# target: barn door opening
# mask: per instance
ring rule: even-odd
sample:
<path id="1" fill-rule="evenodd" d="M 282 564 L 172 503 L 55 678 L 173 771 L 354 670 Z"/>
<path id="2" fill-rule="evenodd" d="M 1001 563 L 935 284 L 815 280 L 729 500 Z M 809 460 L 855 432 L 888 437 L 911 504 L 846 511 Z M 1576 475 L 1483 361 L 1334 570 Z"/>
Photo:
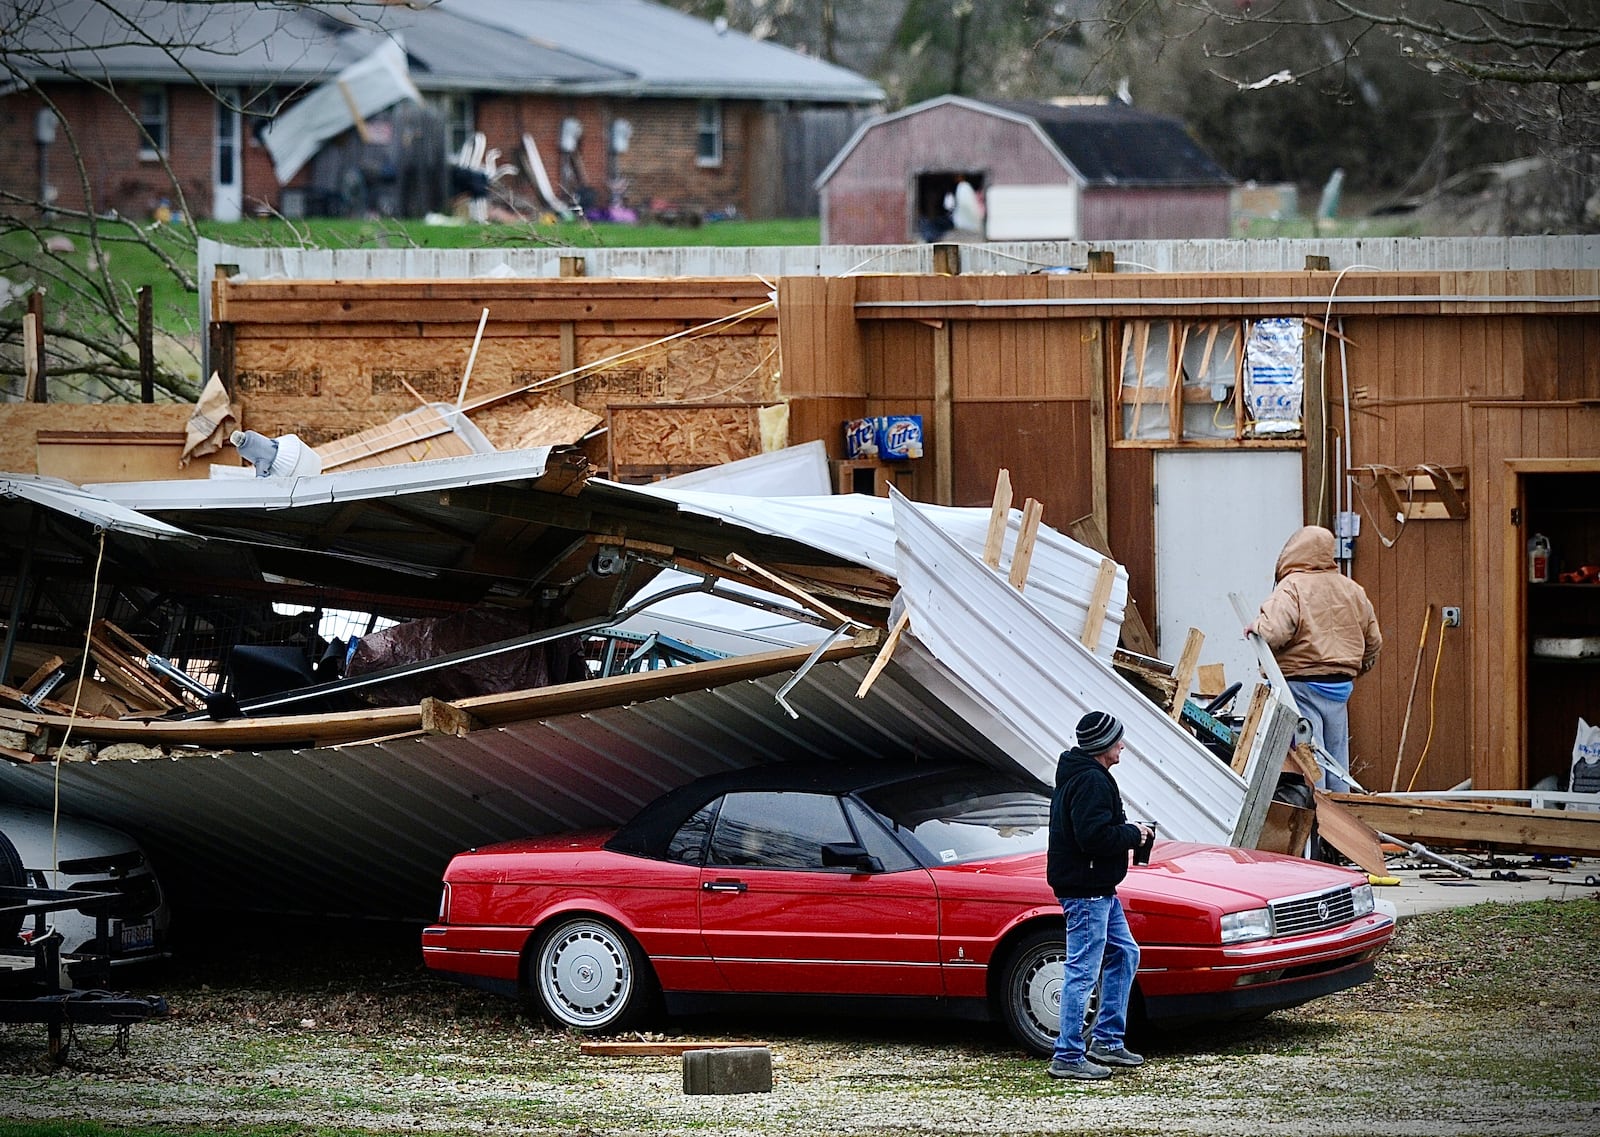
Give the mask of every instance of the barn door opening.
<path id="1" fill-rule="evenodd" d="M 957 202 L 958 186 L 964 179 L 978 199 L 980 211 L 985 182 L 983 172 L 967 170 L 923 171 L 915 176 L 911 196 L 911 230 L 914 238 L 928 242 L 958 238 L 961 234 L 970 239 L 982 235 L 981 215 L 976 228 L 957 230 L 958 215 Z"/>

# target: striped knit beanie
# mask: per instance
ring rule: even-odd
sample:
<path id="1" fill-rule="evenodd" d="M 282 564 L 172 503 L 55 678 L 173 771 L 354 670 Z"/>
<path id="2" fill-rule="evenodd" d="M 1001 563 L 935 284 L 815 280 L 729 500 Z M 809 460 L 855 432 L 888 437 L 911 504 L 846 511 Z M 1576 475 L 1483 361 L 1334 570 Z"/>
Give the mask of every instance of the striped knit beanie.
<path id="1" fill-rule="evenodd" d="M 1106 752 L 1122 737 L 1124 727 L 1114 716 L 1102 711 L 1091 711 L 1081 718 L 1077 726 L 1077 745 L 1079 750 L 1087 754 L 1096 755 Z"/>

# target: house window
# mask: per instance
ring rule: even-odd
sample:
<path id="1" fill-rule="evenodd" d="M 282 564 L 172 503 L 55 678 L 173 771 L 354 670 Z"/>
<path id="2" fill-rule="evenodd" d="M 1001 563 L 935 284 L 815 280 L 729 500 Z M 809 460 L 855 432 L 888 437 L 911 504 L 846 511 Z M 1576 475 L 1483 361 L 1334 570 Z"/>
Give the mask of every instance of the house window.
<path id="1" fill-rule="evenodd" d="M 697 138 L 697 165 L 704 167 L 720 166 L 722 162 L 722 105 L 714 100 L 706 100 L 699 103 Z"/>
<path id="2" fill-rule="evenodd" d="M 473 140 L 476 128 L 473 100 L 471 95 L 463 93 L 437 94 L 429 96 L 429 105 L 439 115 L 444 127 L 444 139 L 446 158 L 453 162 L 467 144 Z"/>
<path id="3" fill-rule="evenodd" d="M 1302 438 L 1304 381 L 1303 324 L 1297 319 L 1275 318 L 1256 320 L 1128 320 L 1118 326 L 1120 364 L 1114 377 L 1114 404 L 1118 409 L 1119 439 L 1124 442 L 1159 443 Z"/>
<path id="4" fill-rule="evenodd" d="M 168 103 L 166 90 L 162 88 L 145 88 L 139 92 L 136 106 L 137 118 L 141 133 L 140 139 L 139 156 L 142 160 L 155 160 L 165 153 L 168 127 Z"/>

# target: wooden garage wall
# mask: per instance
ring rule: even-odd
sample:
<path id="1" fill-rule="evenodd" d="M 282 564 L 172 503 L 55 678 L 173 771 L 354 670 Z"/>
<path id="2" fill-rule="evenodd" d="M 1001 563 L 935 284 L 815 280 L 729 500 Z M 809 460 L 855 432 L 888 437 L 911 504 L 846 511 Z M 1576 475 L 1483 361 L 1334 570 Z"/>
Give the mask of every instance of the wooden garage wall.
<path id="1" fill-rule="evenodd" d="M 1427 745 L 1417 788 L 1445 788 L 1472 776 L 1478 786 L 1521 786 L 1526 776 L 1519 729 L 1502 695 L 1512 683 L 1501 610 L 1520 558 L 1507 560 L 1507 459 L 1600 453 L 1600 273 L 1364 273 L 1338 278 L 1339 297 L 1371 296 L 1371 303 L 1341 304 L 1345 344 L 1330 338 L 1327 348 L 1328 439 L 1345 432 L 1341 358 L 1348 363 L 1353 464 L 1408 470 L 1428 464 L 1467 468 L 1469 519 L 1411 520 L 1397 536 L 1370 490 L 1352 506 L 1364 515 L 1353 571 L 1373 598 L 1387 641 L 1378 669 L 1360 682 L 1351 713 L 1355 774 L 1370 788 L 1389 788 L 1409 699 L 1413 708 L 1399 780 L 1404 789 Z M 1252 309 L 1229 298 L 1328 296 L 1334 273 L 1278 274 L 869 277 L 782 283 L 785 395 L 791 399 L 792 442 L 822 437 L 836 456 L 842 445 L 838 420 L 859 413 L 923 413 L 928 449 L 916 472 L 915 497 L 937 501 L 933 469 L 940 459 L 933 415 L 939 336 L 948 336 L 953 504 L 986 505 L 999 467 L 1009 468 L 1016 493 L 1045 503 L 1045 520 L 1061 529 L 1092 511 L 1092 391 L 1107 375 L 1100 344 L 1109 320 L 1187 315 L 1326 315 L 1324 300 Z M 1105 451 L 1108 536 L 1147 622 L 1154 622 L 1153 448 L 1116 446 Z M 1414 699 L 1409 698 L 1423 613 L 1433 603 L 1429 644 Z M 1444 605 L 1464 608 L 1463 626 L 1444 632 L 1436 686 L 1433 675 Z M 1189 302 L 1180 309 L 1154 303 L 1175 296 Z M 1439 299 L 1482 295 L 1483 302 Z M 1587 298 L 1553 305 L 1548 298 Z"/>
<path id="2" fill-rule="evenodd" d="M 225 341 L 223 375 L 242 405 L 245 426 L 267 434 L 294 433 L 315 444 L 382 424 L 426 401 L 456 402 L 482 311 L 490 312 L 467 389 L 466 406 L 533 384 L 599 415 L 610 425 L 589 457 L 618 477 L 645 477 L 698 468 L 762 452 L 761 409 L 777 405 L 777 326 L 764 283 L 757 278 L 629 280 L 545 279 L 306 281 L 217 280 L 213 294 L 214 342 Z M 492 439 L 518 405 L 512 399 L 472 414 Z M 543 382 L 577 367 L 583 372 L 555 384 Z"/>

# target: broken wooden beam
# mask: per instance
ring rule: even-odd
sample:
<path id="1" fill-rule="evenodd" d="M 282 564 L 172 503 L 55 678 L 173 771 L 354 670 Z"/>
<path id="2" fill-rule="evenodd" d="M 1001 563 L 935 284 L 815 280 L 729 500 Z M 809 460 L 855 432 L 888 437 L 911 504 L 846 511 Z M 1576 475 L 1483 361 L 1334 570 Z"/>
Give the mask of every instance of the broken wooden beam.
<path id="1" fill-rule="evenodd" d="M 1532 853 L 1567 853 L 1586 856 L 1600 855 L 1600 813 L 1547 809 L 1473 801 L 1443 801 L 1422 796 L 1400 797 L 1333 793 L 1332 798 L 1374 829 L 1429 846 L 1439 845 Z"/>

